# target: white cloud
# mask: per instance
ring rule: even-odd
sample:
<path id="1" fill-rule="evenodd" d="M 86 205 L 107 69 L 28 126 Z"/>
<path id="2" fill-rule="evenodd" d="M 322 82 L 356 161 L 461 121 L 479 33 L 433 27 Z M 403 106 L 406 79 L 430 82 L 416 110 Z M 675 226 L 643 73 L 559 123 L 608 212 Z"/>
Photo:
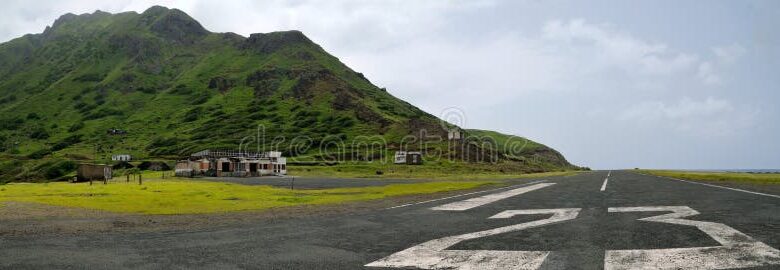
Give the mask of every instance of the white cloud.
<path id="1" fill-rule="evenodd" d="M 731 64 L 735 62 L 744 55 L 747 51 L 745 48 L 738 44 L 731 44 L 733 45 L 712 48 L 713 53 L 716 55 L 718 61 L 723 64 Z"/>
<path id="2" fill-rule="evenodd" d="M 701 101 L 697 101 L 690 98 L 685 97 L 672 104 L 668 104 L 661 101 L 651 101 L 640 103 L 625 111 L 620 117 L 621 120 L 635 120 L 639 119 L 652 120 L 683 120 L 695 117 L 705 117 L 733 111 L 734 108 L 729 101 L 709 97 Z"/>
<path id="3" fill-rule="evenodd" d="M 619 120 L 627 122 L 634 122 L 640 125 L 657 127 L 666 126 L 693 136 L 705 135 L 710 136 L 727 136 L 751 127 L 755 124 L 755 119 L 758 112 L 747 108 L 737 107 L 728 100 L 711 97 L 698 100 L 687 97 L 684 97 L 674 102 L 658 101 L 646 101 L 635 104 L 618 115 Z"/>
<path id="4" fill-rule="evenodd" d="M 543 38 L 553 41 L 565 42 L 564 46 L 582 49 L 589 49 L 608 64 L 620 67 L 626 70 L 637 71 L 652 74 L 670 74 L 688 69 L 696 62 L 697 56 L 683 53 L 672 50 L 666 44 L 651 42 L 635 38 L 631 35 L 614 30 L 608 25 L 592 24 L 580 19 L 565 22 L 559 21 L 553 21 L 546 24 L 543 29 Z"/>
<path id="5" fill-rule="evenodd" d="M 743 56 L 747 51 L 745 48 L 738 44 L 733 44 L 728 46 L 714 47 L 711 50 L 714 56 L 714 59 L 710 61 L 704 61 L 699 64 L 697 72 L 698 78 L 704 83 L 708 85 L 718 85 L 723 82 L 721 76 L 717 73 L 721 73 L 726 70 Z"/>
<path id="6" fill-rule="evenodd" d="M 572 93 L 586 91 L 621 97 L 631 92 L 658 93 L 667 92 L 682 85 L 688 85 L 697 83 L 716 84 L 722 80 L 711 62 L 717 59 L 703 59 L 695 53 L 689 53 L 674 49 L 664 43 L 644 40 L 605 24 L 596 24 L 578 19 L 566 21 L 556 20 L 542 24 L 537 33 L 502 32 L 482 33 L 478 39 L 467 42 L 459 42 L 451 38 L 434 35 L 419 37 L 378 52 L 367 50 L 339 53 L 348 64 L 367 74 L 369 78 L 403 98 L 417 101 L 424 108 L 434 113 L 453 105 L 465 106 L 472 110 L 486 108 L 511 100 L 523 99 L 531 95 L 542 93 Z"/>
<path id="7" fill-rule="evenodd" d="M 721 83 L 721 78 L 715 74 L 714 68 L 712 62 L 703 62 L 699 64 L 697 74 L 698 78 L 702 80 L 706 84 L 712 85 Z"/>
<path id="8" fill-rule="evenodd" d="M 698 64 L 697 76 L 704 84 L 711 85 L 720 85 L 723 81 L 719 73 L 722 73 L 741 58 L 747 51 L 745 48 L 738 44 L 733 44 L 728 46 L 713 47 L 711 50 L 715 57 L 710 61 L 704 61 Z"/>

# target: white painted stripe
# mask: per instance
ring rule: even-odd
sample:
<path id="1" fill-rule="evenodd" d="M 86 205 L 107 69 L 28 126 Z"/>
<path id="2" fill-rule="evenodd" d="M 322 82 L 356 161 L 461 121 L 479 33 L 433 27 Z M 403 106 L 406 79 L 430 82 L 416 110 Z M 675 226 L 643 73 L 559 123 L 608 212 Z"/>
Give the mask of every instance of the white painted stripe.
<path id="1" fill-rule="evenodd" d="M 410 206 L 415 204 L 413 203 L 407 203 L 409 204 L 405 204 L 391 207 L 385 209 L 392 209 L 405 207 Z"/>
<path id="2" fill-rule="evenodd" d="M 670 177 L 660 176 L 656 176 L 656 177 L 685 182 L 688 183 L 701 185 L 718 188 L 724 189 L 741 192 L 748 193 L 756 195 L 767 196 L 769 197 L 780 198 L 780 195 L 769 194 L 751 191 L 740 189 L 728 187 L 721 186 L 710 184 L 698 182 L 679 179 Z"/>
<path id="3" fill-rule="evenodd" d="M 609 178 L 605 178 L 605 179 L 600 189 L 601 192 L 602 190 L 602 192 L 606 190 L 604 189 L 606 189 Z"/>
<path id="4" fill-rule="evenodd" d="M 685 217 L 697 215 L 698 212 L 686 206 L 656 206 L 654 207 L 626 207 L 608 208 L 608 212 L 640 212 L 671 211 L 672 213 L 665 214 L 639 219 L 643 221 L 657 222 L 696 227 L 722 245 L 720 246 L 685 248 L 631 250 L 606 250 L 604 270 L 625 269 L 729 269 L 773 265 L 780 265 L 780 251 L 754 239 L 724 224 L 719 223 L 684 219 Z"/>
<path id="5" fill-rule="evenodd" d="M 431 208 L 431 210 L 456 211 L 463 211 L 484 205 L 532 191 L 553 185 L 556 183 L 541 183 L 530 186 L 523 187 L 502 192 L 455 202 Z"/>
<path id="6" fill-rule="evenodd" d="M 401 251 L 386 257 L 365 265 L 367 267 L 400 268 L 431 269 L 449 269 L 472 270 L 476 269 L 495 270 L 511 269 L 530 270 L 538 269 L 552 252 L 548 251 L 519 251 L 497 250 L 448 250 L 446 249 L 464 241 L 533 228 L 558 223 L 576 218 L 580 210 L 578 207 L 569 209 L 508 210 L 494 215 L 490 219 L 504 219 L 519 215 L 554 214 L 549 218 L 502 227 L 481 231 L 435 239 Z"/>
<path id="7" fill-rule="evenodd" d="M 521 186 L 525 186 L 538 183 L 544 182 L 547 180 L 537 180 L 539 181 L 534 181 L 527 183 L 516 185 L 498 188 L 487 190 L 473 192 L 462 194 L 441 198 L 412 203 L 409 203 L 401 205 L 385 208 L 385 210 L 400 208 L 410 206 L 422 204 L 439 201 L 444 200 L 466 196 L 501 190 L 518 187 Z"/>

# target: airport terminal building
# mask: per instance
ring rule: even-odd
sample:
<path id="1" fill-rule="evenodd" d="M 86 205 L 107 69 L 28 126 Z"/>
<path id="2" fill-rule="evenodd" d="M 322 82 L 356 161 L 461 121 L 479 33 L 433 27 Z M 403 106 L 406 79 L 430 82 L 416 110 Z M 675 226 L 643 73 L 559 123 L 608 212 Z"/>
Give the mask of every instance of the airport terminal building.
<path id="1" fill-rule="evenodd" d="M 176 165 L 175 172 L 177 176 L 192 177 L 199 176 L 222 177 L 256 177 L 270 175 L 287 175 L 286 158 L 281 155 L 283 153 L 276 151 L 264 152 L 260 153 L 256 152 L 247 152 L 227 150 L 204 150 L 191 155 L 186 159 L 178 161 Z"/>

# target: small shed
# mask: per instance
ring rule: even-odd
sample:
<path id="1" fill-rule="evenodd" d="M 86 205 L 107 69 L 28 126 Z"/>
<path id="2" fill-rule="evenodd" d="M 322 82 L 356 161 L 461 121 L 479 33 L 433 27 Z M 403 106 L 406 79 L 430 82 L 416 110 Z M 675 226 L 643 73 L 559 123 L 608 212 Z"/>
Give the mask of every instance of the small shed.
<path id="1" fill-rule="evenodd" d="M 457 128 L 453 128 L 453 129 L 448 130 L 448 140 L 459 140 L 463 139 L 463 131 Z"/>
<path id="2" fill-rule="evenodd" d="M 77 170 L 77 174 L 76 181 L 105 180 L 112 179 L 112 167 L 108 165 L 102 164 L 79 164 Z"/>
<path id="3" fill-rule="evenodd" d="M 414 151 L 415 152 L 409 151 L 397 151 L 394 158 L 394 163 L 396 164 L 419 165 L 421 165 L 423 161 L 422 158 L 422 154 L 423 153 Z"/>

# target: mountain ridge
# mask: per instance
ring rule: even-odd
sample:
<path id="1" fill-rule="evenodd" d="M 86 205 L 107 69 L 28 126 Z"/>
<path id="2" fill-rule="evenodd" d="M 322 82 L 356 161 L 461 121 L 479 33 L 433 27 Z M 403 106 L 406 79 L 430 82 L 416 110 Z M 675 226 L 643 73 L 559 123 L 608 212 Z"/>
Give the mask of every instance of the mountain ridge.
<path id="1" fill-rule="evenodd" d="M 154 6 L 141 13 L 125 12 L 115 14 L 99 11 L 77 15 L 69 13 L 61 16 L 41 33 L 24 35 L 0 45 L 0 142 L 0 160 L 7 163 L 24 159 L 30 163 L 26 170 L 0 170 L 0 175 L 11 175 L 18 180 L 41 178 L 35 166 L 53 160 L 77 160 L 104 159 L 112 153 L 128 153 L 141 159 L 170 159 L 207 148 L 234 148 L 251 138 L 258 126 L 264 126 L 268 139 L 280 136 L 309 138 L 312 142 L 307 151 L 292 153 L 292 139 L 276 145 L 295 157 L 320 159 L 329 157 L 313 151 L 336 140 L 344 141 L 374 135 L 392 146 L 421 130 L 445 138 L 450 125 L 374 85 L 361 73 L 354 71 L 297 30 L 252 34 L 246 37 L 231 33 L 212 33 L 183 11 Z M 505 153 L 498 148 L 467 144 L 476 150 L 494 152 L 504 161 L 518 163 L 519 170 L 542 171 L 576 168 L 555 150 L 539 144 L 539 149 L 548 149 L 532 163 L 525 158 L 513 159 L 530 153 Z M 464 158 L 466 154 L 449 150 L 441 142 L 434 148 Z M 127 135 L 115 136 L 106 134 L 107 129 L 125 130 Z M 357 160 L 356 150 L 345 146 L 341 151 Z"/>

